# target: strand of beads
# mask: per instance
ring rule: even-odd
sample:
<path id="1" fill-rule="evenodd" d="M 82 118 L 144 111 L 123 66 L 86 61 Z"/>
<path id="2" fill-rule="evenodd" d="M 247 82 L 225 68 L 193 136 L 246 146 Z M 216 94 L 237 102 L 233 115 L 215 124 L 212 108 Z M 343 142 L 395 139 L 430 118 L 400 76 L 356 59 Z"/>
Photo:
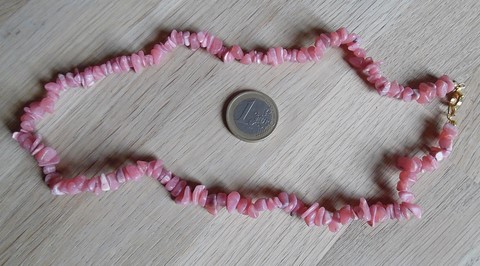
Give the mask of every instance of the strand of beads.
<path id="1" fill-rule="evenodd" d="M 184 32 L 173 30 L 165 42 L 155 44 L 149 55 L 141 51 L 128 55 L 119 56 L 99 65 L 87 67 L 82 71 L 76 69 L 72 72 L 58 75 L 55 81 L 45 84 L 45 97 L 24 108 L 24 113 L 21 117 L 20 131 L 14 133 L 13 138 L 34 157 L 45 175 L 45 181 L 54 195 L 71 195 L 89 191 L 99 195 L 103 191 L 115 190 L 125 182 L 138 179 L 143 176 L 150 176 L 161 182 L 177 203 L 199 205 L 215 216 L 220 209 L 225 207 L 230 214 L 235 212 L 255 218 L 263 211 L 281 209 L 288 213 L 300 216 L 310 226 L 328 226 L 330 231 L 338 231 L 341 225 L 347 224 L 353 220 L 362 220 L 373 226 L 388 219 L 409 219 L 412 213 L 415 217 L 421 218 L 421 209 L 413 203 L 415 198 L 410 187 L 415 183 L 419 172 L 432 171 L 438 167 L 438 162 L 450 154 L 453 141 L 457 134 L 457 127 L 447 123 L 440 134 L 439 147 L 431 147 L 431 153 L 420 158 L 415 157 L 409 158 L 403 157 L 398 160 L 398 165 L 401 169 L 400 180 L 397 185 L 398 194 L 402 202 L 389 204 L 378 203 L 370 205 L 362 198 L 357 206 L 346 205 L 338 210 L 331 212 L 315 203 L 308 207 L 294 194 L 281 193 L 276 197 L 253 200 L 242 196 L 237 192 L 225 193 L 211 193 L 202 185 L 192 187 L 179 177 L 164 169 L 162 161 L 140 162 L 125 166 L 115 171 L 90 178 L 82 175 L 67 179 L 57 172 L 56 165 L 61 161 L 55 149 L 44 144 L 40 135 L 36 133 L 36 123 L 48 113 L 53 113 L 55 105 L 60 93 L 70 88 L 88 88 L 109 75 L 128 72 L 132 69 L 137 73 L 141 72 L 144 68 L 160 64 L 168 53 L 183 45 L 193 50 L 201 48 L 227 62 L 237 61 L 243 64 L 262 64 L 275 66 L 287 62 L 303 63 L 311 61 L 316 62 L 322 58 L 327 48 L 344 46 L 350 52 L 349 63 L 364 76 L 369 83 L 373 85 L 380 95 L 410 101 L 415 100 L 419 103 L 428 103 L 436 97 L 444 97 L 456 87 L 446 74 L 433 83 L 429 82 L 420 83 L 418 88 L 403 86 L 396 81 L 391 82 L 381 74 L 380 63 L 367 56 L 365 50 L 359 46 L 360 39 L 355 33 L 349 33 L 344 27 L 334 32 L 320 34 L 313 45 L 296 49 L 278 47 L 270 48 L 265 52 L 253 50 L 244 52 L 239 45 L 225 46 L 222 40 L 206 32 Z"/>

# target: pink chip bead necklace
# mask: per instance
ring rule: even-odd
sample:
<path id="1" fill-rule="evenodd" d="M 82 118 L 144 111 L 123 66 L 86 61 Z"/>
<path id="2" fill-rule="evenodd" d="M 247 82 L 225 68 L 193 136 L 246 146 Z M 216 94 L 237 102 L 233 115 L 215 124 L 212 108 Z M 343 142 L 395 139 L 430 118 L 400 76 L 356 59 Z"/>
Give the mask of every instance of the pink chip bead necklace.
<path id="1" fill-rule="evenodd" d="M 445 75 L 441 76 L 434 82 L 421 82 L 417 88 L 402 85 L 395 81 L 389 81 L 380 70 L 381 63 L 366 56 L 366 51 L 359 46 L 360 38 L 354 33 L 350 33 L 343 27 L 336 31 L 320 34 L 313 45 L 296 49 L 288 49 L 280 47 L 270 48 L 265 52 L 253 50 L 245 51 L 239 45 L 226 46 L 222 40 L 207 32 L 193 32 L 173 30 L 165 42 L 156 44 L 148 54 L 141 51 L 128 55 L 118 56 L 99 65 L 86 67 L 83 71 L 76 70 L 63 74 L 59 74 L 56 80 L 45 84 L 45 97 L 39 101 L 33 102 L 24 108 L 19 131 L 12 134 L 13 138 L 34 157 L 45 175 L 45 181 L 53 195 L 73 195 L 85 192 L 92 192 L 98 195 L 103 192 L 116 190 L 126 182 L 138 180 L 143 176 L 149 176 L 159 181 L 171 195 L 175 202 L 182 205 L 197 205 L 205 209 L 214 216 L 224 207 L 227 212 L 257 218 L 261 212 L 280 209 L 289 214 L 300 217 L 309 226 L 326 226 L 332 233 L 354 220 L 363 221 L 372 226 L 389 219 L 408 220 L 412 217 L 421 218 L 421 208 L 414 203 L 415 199 L 412 189 L 420 173 L 433 171 L 439 167 L 439 162 L 450 155 L 454 140 L 459 133 L 454 118 L 457 109 L 462 103 L 464 85 L 455 82 Z M 155 66 L 166 60 L 165 56 L 179 46 L 185 46 L 195 51 L 202 48 L 226 63 L 237 61 L 243 64 L 262 64 L 274 66 L 287 62 L 298 63 L 317 62 L 322 58 L 327 48 L 343 46 L 348 50 L 348 61 L 375 89 L 380 95 L 398 99 L 426 104 L 437 98 L 443 98 L 448 102 L 447 121 L 438 136 L 438 146 L 430 147 L 430 151 L 421 157 L 399 157 L 396 163 L 400 171 L 397 185 L 398 201 L 369 203 L 362 197 L 357 205 L 346 205 L 337 210 L 328 210 L 317 203 L 307 205 L 295 193 L 281 192 L 275 197 L 252 199 L 236 191 L 220 193 L 212 193 L 203 185 L 194 186 L 165 168 L 162 160 L 140 161 L 122 167 L 116 170 L 89 178 L 83 175 L 79 175 L 72 178 L 64 178 L 56 169 L 60 159 L 55 149 L 45 144 L 40 135 L 36 133 L 36 123 L 48 113 L 53 113 L 55 104 L 61 92 L 71 88 L 90 87 L 107 76 L 127 72 L 132 70 L 138 73 L 147 67 Z"/>

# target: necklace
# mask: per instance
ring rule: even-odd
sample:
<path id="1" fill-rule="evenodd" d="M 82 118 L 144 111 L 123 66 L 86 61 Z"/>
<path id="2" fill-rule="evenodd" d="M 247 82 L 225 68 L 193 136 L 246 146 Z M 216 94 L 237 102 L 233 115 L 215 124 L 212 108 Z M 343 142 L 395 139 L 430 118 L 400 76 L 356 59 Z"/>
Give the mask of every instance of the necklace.
<path id="1" fill-rule="evenodd" d="M 336 31 L 318 35 L 314 45 L 298 49 L 270 48 L 266 52 L 254 51 L 243 51 L 237 44 L 230 47 L 225 46 L 222 40 L 206 32 L 180 32 L 173 30 L 165 43 L 155 44 L 149 55 L 141 51 L 128 55 L 119 56 L 99 65 L 87 67 L 82 71 L 76 69 L 72 72 L 58 75 L 57 79 L 44 85 L 46 92 L 45 97 L 24 108 L 19 131 L 12 134 L 13 138 L 34 157 L 45 175 L 45 181 L 53 195 L 72 195 L 87 191 L 99 194 L 104 191 L 117 190 L 120 185 L 128 181 L 137 180 L 143 176 L 149 176 L 159 181 L 171 195 L 179 205 L 199 205 L 215 216 L 223 207 L 230 213 L 237 213 L 257 218 L 262 211 L 279 209 L 303 219 L 308 226 L 327 226 L 330 231 L 335 232 L 342 226 L 354 220 L 361 220 L 372 226 L 388 219 L 410 219 L 412 215 L 420 219 L 422 212 L 419 206 L 413 203 L 415 198 L 411 188 L 416 183 L 418 174 L 432 171 L 438 168 L 439 162 L 450 155 L 454 138 L 459 134 L 454 117 L 464 97 L 462 92 L 465 86 L 452 80 L 446 75 L 441 76 L 434 82 L 423 82 L 416 88 L 401 85 L 396 81 L 389 82 L 380 71 L 381 62 L 374 61 L 371 57 L 366 57 L 366 51 L 359 46 L 360 37 L 353 33 L 348 33 L 344 27 Z M 422 157 L 399 157 L 396 163 L 400 171 L 397 187 L 399 201 L 391 203 L 378 203 L 370 204 L 362 197 L 356 206 L 346 205 L 337 210 L 330 211 L 316 203 L 308 206 L 293 193 L 282 192 L 274 197 L 253 200 L 234 191 L 229 193 L 210 193 L 204 185 L 191 186 L 183 179 L 164 168 L 162 160 L 140 161 L 91 178 L 81 175 L 67 179 L 57 172 L 56 165 L 61 161 L 56 150 L 42 142 L 41 136 L 35 132 L 36 123 L 48 113 L 53 113 L 55 103 L 58 99 L 60 93 L 68 88 L 91 87 L 96 82 L 111 74 L 127 72 L 132 69 L 138 73 L 144 68 L 157 65 L 164 60 L 165 55 L 182 45 L 194 50 L 202 48 L 225 62 L 238 61 L 243 64 L 263 64 L 275 66 L 287 62 L 304 63 L 310 61 L 319 62 L 327 48 L 343 46 L 347 49 L 350 56 L 348 61 L 353 68 L 359 71 L 381 96 L 386 96 L 407 101 L 416 101 L 421 104 L 429 103 L 436 97 L 448 99 L 447 121 L 439 134 L 437 147 L 430 147 L 430 152 Z"/>

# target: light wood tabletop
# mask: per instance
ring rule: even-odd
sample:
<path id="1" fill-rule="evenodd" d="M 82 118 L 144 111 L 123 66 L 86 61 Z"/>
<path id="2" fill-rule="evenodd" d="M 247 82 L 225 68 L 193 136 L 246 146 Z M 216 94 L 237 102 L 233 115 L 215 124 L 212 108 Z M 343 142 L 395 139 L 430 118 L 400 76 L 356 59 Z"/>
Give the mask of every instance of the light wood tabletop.
<path id="1" fill-rule="evenodd" d="M 0 264 L 13 265 L 145 265 L 428 265 L 480 265 L 480 108 L 480 2 L 475 0 L 457 1 L 198 1 L 106 1 L 0 0 L 0 7 L 0 157 Z M 161 184 L 150 178 L 126 184 L 116 191 L 96 195 L 87 193 L 71 196 L 53 196 L 43 181 L 43 174 L 33 158 L 10 137 L 19 127 L 19 118 L 25 105 L 43 95 L 43 85 L 62 73 L 102 62 L 116 56 L 150 49 L 173 29 L 211 32 L 229 45 L 238 44 L 246 49 L 281 46 L 296 47 L 312 44 L 319 33 L 335 30 L 343 26 L 359 35 L 368 55 L 384 62 L 382 69 L 390 79 L 413 85 L 445 74 L 466 84 L 466 99 L 458 112 L 459 134 L 450 157 L 434 172 L 422 174 L 413 189 L 424 212 L 422 218 L 408 221 L 389 221 L 373 227 L 356 220 L 333 234 L 324 227 L 307 227 L 304 221 L 279 210 L 263 213 L 255 219 L 221 210 L 216 217 L 197 206 L 176 205 Z M 358 204 L 358 198 L 365 196 L 369 202 L 398 200 L 395 188 L 398 177 L 395 160 L 398 156 L 422 154 L 426 146 L 434 143 L 441 127 L 446 121 L 446 106 L 437 101 L 424 105 L 379 96 L 347 63 L 343 49 L 329 49 L 320 62 L 302 64 L 286 63 L 276 67 L 223 62 L 202 50 L 193 52 L 183 47 L 168 55 L 163 62 L 142 72 L 111 76 L 91 88 L 63 92 L 53 115 L 48 115 L 38 126 L 38 133 L 61 154 L 60 171 L 69 177 L 82 173 L 93 176 L 137 160 L 161 158 L 168 169 L 191 182 L 202 183 L 214 191 L 238 191 L 252 198 L 272 196 L 282 190 L 295 193 L 307 204 L 318 202 L 332 210 L 344 204 Z M 231 135 L 222 118 L 225 101 L 234 93 L 246 89 L 258 90 L 270 96 L 279 108 L 278 126 L 269 137 L 259 143 L 246 143 Z"/>

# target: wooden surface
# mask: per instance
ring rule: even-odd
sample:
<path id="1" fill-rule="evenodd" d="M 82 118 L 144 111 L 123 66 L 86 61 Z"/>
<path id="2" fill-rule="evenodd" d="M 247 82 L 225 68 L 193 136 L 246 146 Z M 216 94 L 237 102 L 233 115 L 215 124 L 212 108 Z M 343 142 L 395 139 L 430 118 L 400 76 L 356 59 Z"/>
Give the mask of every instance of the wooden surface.
<path id="1" fill-rule="evenodd" d="M 480 1 L 263 1 L 125 1 L 39 1 L 3 0 L 0 5 L 0 148 L 0 264 L 60 265 L 85 264 L 258 265 L 322 264 L 326 265 L 480 265 L 480 167 L 479 160 L 480 124 L 478 103 L 480 94 Z M 210 31 L 231 45 L 236 43 L 245 48 L 306 45 L 312 43 L 318 32 L 334 30 L 343 25 L 361 35 L 369 55 L 385 62 L 383 69 L 387 76 L 410 85 L 445 73 L 467 84 L 466 100 L 459 112 L 460 134 L 451 157 L 434 173 L 423 174 L 413 190 L 425 212 L 423 219 L 406 222 L 388 222 L 374 228 L 356 221 L 335 235 L 322 228 L 309 228 L 299 219 L 278 211 L 263 214 L 255 220 L 223 211 L 215 218 L 199 207 L 184 207 L 174 204 L 162 187 L 151 179 L 129 184 L 117 191 L 96 197 L 91 194 L 57 197 L 50 194 L 33 159 L 11 139 L 11 133 L 18 128 L 18 117 L 24 105 L 42 94 L 42 85 L 57 74 L 104 61 L 114 56 L 150 48 L 173 29 Z M 281 190 L 298 193 L 307 204 L 318 201 L 331 208 L 344 203 L 356 204 L 359 196 L 367 195 L 369 201 L 396 199 L 394 188 L 398 173 L 393 166 L 395 155 L 416 153 L 433 140 L 437 131 L 445 121 L 445 107 L 436 102 L 425 106 L 380 97 L 345 63 L 341 49 L 329 50 L 322 62 L 315 64 L 285 64 L 275 68 L 223 63 L 202 51 L 194 52 L 181 47 L 161 65 L 136 74 L 109 77 L 91 89 L 65 92 L 55 112 L 40 124 L 39 131 L 60 153 L 62 171 L 69 176 L 84 172 L 91 175 L 120 166 L 128 159 L 162 158 L 169 169 L 181 176 L 224 191 L 238 190 L 252 197 L 268 196 Z M 245 143 L 232 136 L 222 122 L 222 106 L 230 94 L 242 89 L 255 89 L 271 95 L 280 109 L 279 126 L 267 140 L 255 144 Z"/>

